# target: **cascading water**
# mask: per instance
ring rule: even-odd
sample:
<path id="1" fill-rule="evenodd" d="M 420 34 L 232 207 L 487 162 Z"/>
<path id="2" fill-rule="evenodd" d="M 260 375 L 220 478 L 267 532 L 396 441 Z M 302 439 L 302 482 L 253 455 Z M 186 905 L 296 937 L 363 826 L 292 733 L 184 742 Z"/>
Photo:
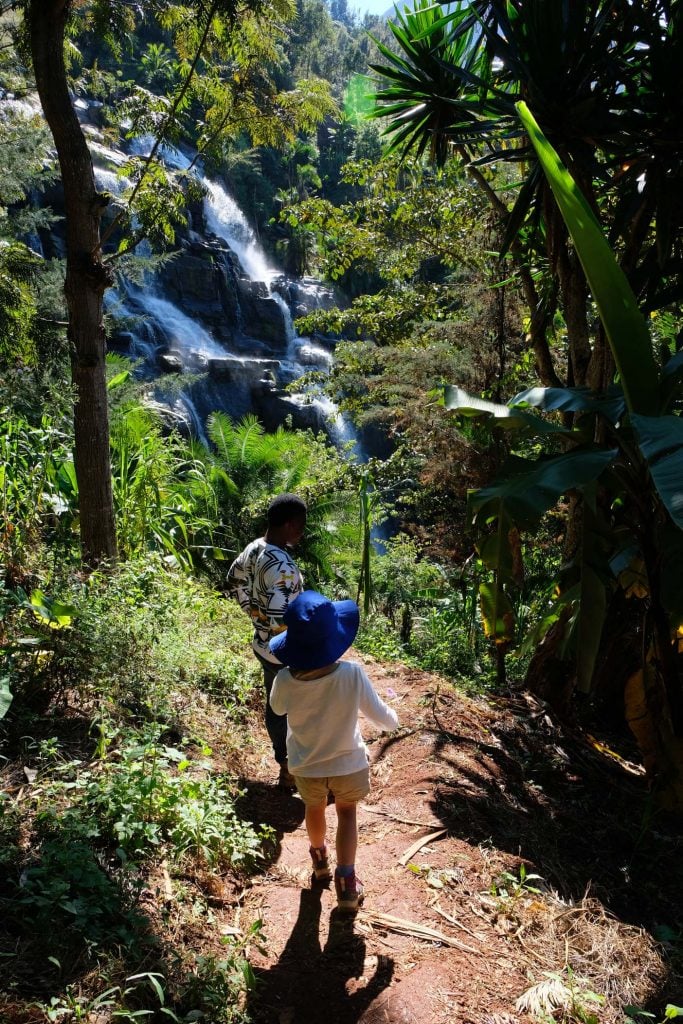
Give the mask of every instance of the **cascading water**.
<path id="1" fill-rule="evenodd" d="M 190 374 L 186 388 L 173 388 L 173 403 L 183 402 L 193 433 L 203 437 L 203 421 L 212 410 L 225 410 L 235 418 L 254 410 L 270 430 L 290 414 L 295 425 L 324 428 L 337 445 L 356 438 L 333 402 L 316 393 L 291 393 L 289 387 L 310 370 L 328 371 L 333 357 L 327 349 L 295 334 L 291 311 L 301 314 L 322 304 L 330 295 L 315 280 L 289 281 L 267 258 L 240 208 L 221 183 L 205 178 L 195 157 L 165 144 L 158 151 L 167 168 L 196 175 L 205 192 L 200 221 L 193 210 L 191 228 L 182 236 L 180 253 L 159 272 L 145 274 L 144 284 L 125 281 L 106 297 L 107 313 L 121 324 L 114 340 L 140 362 L 139 373 L 152 381 L 167 373 Z M 130 183 L 118 172 L 128 155 L 107 147 L 94 126 L 88 125 L 98 186 L 116 198 Z M 129 152 L 143 157 L 151 150 L 151 136 L 132 140 Z M 145 242 L 136 248 L 138 255 L 148 254 Z M 87 106 L 80 113 L 87 125 Z"/>
<path id="2" fill-rule="evenodd" d="M 221 185 L 199 176 L 206 191 L 204 202 L 204 217 L 207 228 L 211 233 L 224 240 L 236 255 L 247 277 L 252 281 L 265 283 L 270 292 L 270 284 L 279 272 L 270 266 L 251 229 L 243 213 L 234 200 Z"/>
<path id="3" fill-rule="evenodd" d="M 128 296 L 138 308 L 144 309 L 146 317 L 155 325 L 156 333 L 170 353 L 177 353 L 184 367 L 204 368 L 211 357 L 222 358 L 225 354 L 225 349 L 216 342 L 210 333 L 195 320 L 186 315 L 175 305 L 149 289 L 142 290 L 132 287 L 127 291 Z"/>
<path id="4" fill-rule="evenodd" d="M 208 230 L 223 240 L 237 256 L 249 280 L 263 283 L 267 290 L 267 298 L 274 302 L 282 313 L 286 342 L 286 351 L 280 361 L 278 383 L 289 386 L 311 369 L 329 371 L 333 355 L 321 346 L 312 344 L 310 339 L 299 337 L 295 331 L 290 306 L 275 285 L 282 280 L 282 274 L 270 265 L 243 213 L 234 200 L 221 185 L 203 178 L 206 195 L 204 201 L 204 217 Z M 358 441 L 355 432 L 332 401 L 318 394 L 306 394 L 293 392 L 284 397 L 295 408 L 311 407 L 317 411 L 335 443 L 342 444 L 349 440 Z M 314 297 L 313 306 L 319 301 L 320 284 L 308 280 L 305 293 L 301 287 L 298 293 Z"/>

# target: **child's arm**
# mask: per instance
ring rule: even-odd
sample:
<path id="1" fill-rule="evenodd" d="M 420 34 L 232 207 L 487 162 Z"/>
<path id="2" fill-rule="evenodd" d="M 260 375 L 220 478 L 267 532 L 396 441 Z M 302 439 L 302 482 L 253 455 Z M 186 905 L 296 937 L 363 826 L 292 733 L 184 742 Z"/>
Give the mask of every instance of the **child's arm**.
<path id="1" fill-rule="evenodd" d="M 282 715 L 287 713 L 287 706 L 283 689 L 278 683 L 280 676 L 279 671 L 273 683 L 268 701 L 275 714 Z"/>
<path id="2" fill-rule="evenodd" d="M 361 694 L 359 704 L 360 709 L 367 718 L 382 729 L 392 731 L 399 727 L 398 717 L 395 711 L 382 701 L 374 689 L 370 681 L 362 668 L 358 666 L 362 682 Z"/>

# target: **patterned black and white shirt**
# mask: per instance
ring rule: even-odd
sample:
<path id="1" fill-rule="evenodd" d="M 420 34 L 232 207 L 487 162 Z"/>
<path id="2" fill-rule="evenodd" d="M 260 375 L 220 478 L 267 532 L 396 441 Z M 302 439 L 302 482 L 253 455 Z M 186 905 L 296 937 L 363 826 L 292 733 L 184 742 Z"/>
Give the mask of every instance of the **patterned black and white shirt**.
<path id="1" fill-rule="evenodd" d="M 253 650 L 266 660 L 276 664 L 280 664 L 271 653 L 268 644 L 271 637 L 284 630 L 282 618 L 290 602 L 303 591 L 303 577 L 287 551 L 272 544 L 267 543 L 264 538 L 258 538 L 249 544 L 238 556 L 230 567 L 227 578 L 227 589 L 230 596 L 236 598 L 242 609 L 253 621 L 255 630 L 253 642 Z"/>

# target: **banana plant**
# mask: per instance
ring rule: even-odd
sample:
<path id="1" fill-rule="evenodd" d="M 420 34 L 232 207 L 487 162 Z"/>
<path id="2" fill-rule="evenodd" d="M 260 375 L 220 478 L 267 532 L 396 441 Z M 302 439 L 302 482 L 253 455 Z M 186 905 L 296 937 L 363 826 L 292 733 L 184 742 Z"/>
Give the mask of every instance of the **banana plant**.
<path id="1" fill-rule="evenodd" d="M 683 699 L 675 642 L 683 622 L 683 419 L 679 416 L 683 354 L 675 353 L 659 371 L 647 327 L 630 287 L 584 197 L 523 102 L 516 106 L 563 216 L 592 291 L 618 371 L 618 382 L 604 395 L 582 388 L 530 388 L 503 405 L 472 397 L 456 387 L 445 388 L 444 405 L 461 416 L 482 418 L 522 439 L 533 438 L 544 452 L 532 458 L 510 456 L 498 481 L 469 495 L 470 518 L 480 537 L 480 556 L 495 572 L 495 581 L 482 595 L 482 614 L 496 643 L 506 643 L 511 631 L 509 595 L 519 552 L 516 530 L 534 533 L 543 517 L 565 494 L 580 492 L 583 497 L 583 535 L 576 561 L 544 625 L 564 630 L 560 649 L 573 656 L 578 689 L 590 690 L 611 601 L 619 591 L 641 606 L 640 664 L 635 665 L 626 685 L 627 719 L 648 721 L 634 728 L 648 769 L 658 780 L 662 801 L 670 808 L 683 812 L 683 739 L 677 733 L 675 710 Z M 573 426 L 556 421 L 557 413 L 573 412 Z M 569 614 L 557 614 L 561 604 Z"/>

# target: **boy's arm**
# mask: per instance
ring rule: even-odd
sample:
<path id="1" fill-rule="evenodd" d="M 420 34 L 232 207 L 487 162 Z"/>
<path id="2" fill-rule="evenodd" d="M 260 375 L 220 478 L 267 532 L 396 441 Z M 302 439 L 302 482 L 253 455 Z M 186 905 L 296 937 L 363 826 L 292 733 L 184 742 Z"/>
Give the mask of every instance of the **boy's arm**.
<path id="1" fill-rule="evenodd" d="M 249 575 L 245 564 L 244 551 L 233 562 L 229 568 L 226 583 L 226 589 L 229 596 L 237 600 L 242 610 L 251 617 L 250 604 Z"/>
<path id="2" fill-rule="evenodd" d="M 268 625 L 271 635 L 275 636 L 286 628 L 282 624 L 283 617 L 289 605 L 301 592 L 303 588 L 301 574 L 292 560 L 288 558 L 284 558 L 270 565 L 264 573 L 263 580 L 268 596 L 268 604 L 267 611 Z"/>
<path id="3" fill-rule="evenodd" d="M 361 694 L 359 704 L 360 709 L 369 720 L 386 731 L 392 731 L 399 727 L 398 717 L 395 711 L 391 708 L 379 697 L 361 666 L 357 666 L 359 670 L 362 682 Z"/>

